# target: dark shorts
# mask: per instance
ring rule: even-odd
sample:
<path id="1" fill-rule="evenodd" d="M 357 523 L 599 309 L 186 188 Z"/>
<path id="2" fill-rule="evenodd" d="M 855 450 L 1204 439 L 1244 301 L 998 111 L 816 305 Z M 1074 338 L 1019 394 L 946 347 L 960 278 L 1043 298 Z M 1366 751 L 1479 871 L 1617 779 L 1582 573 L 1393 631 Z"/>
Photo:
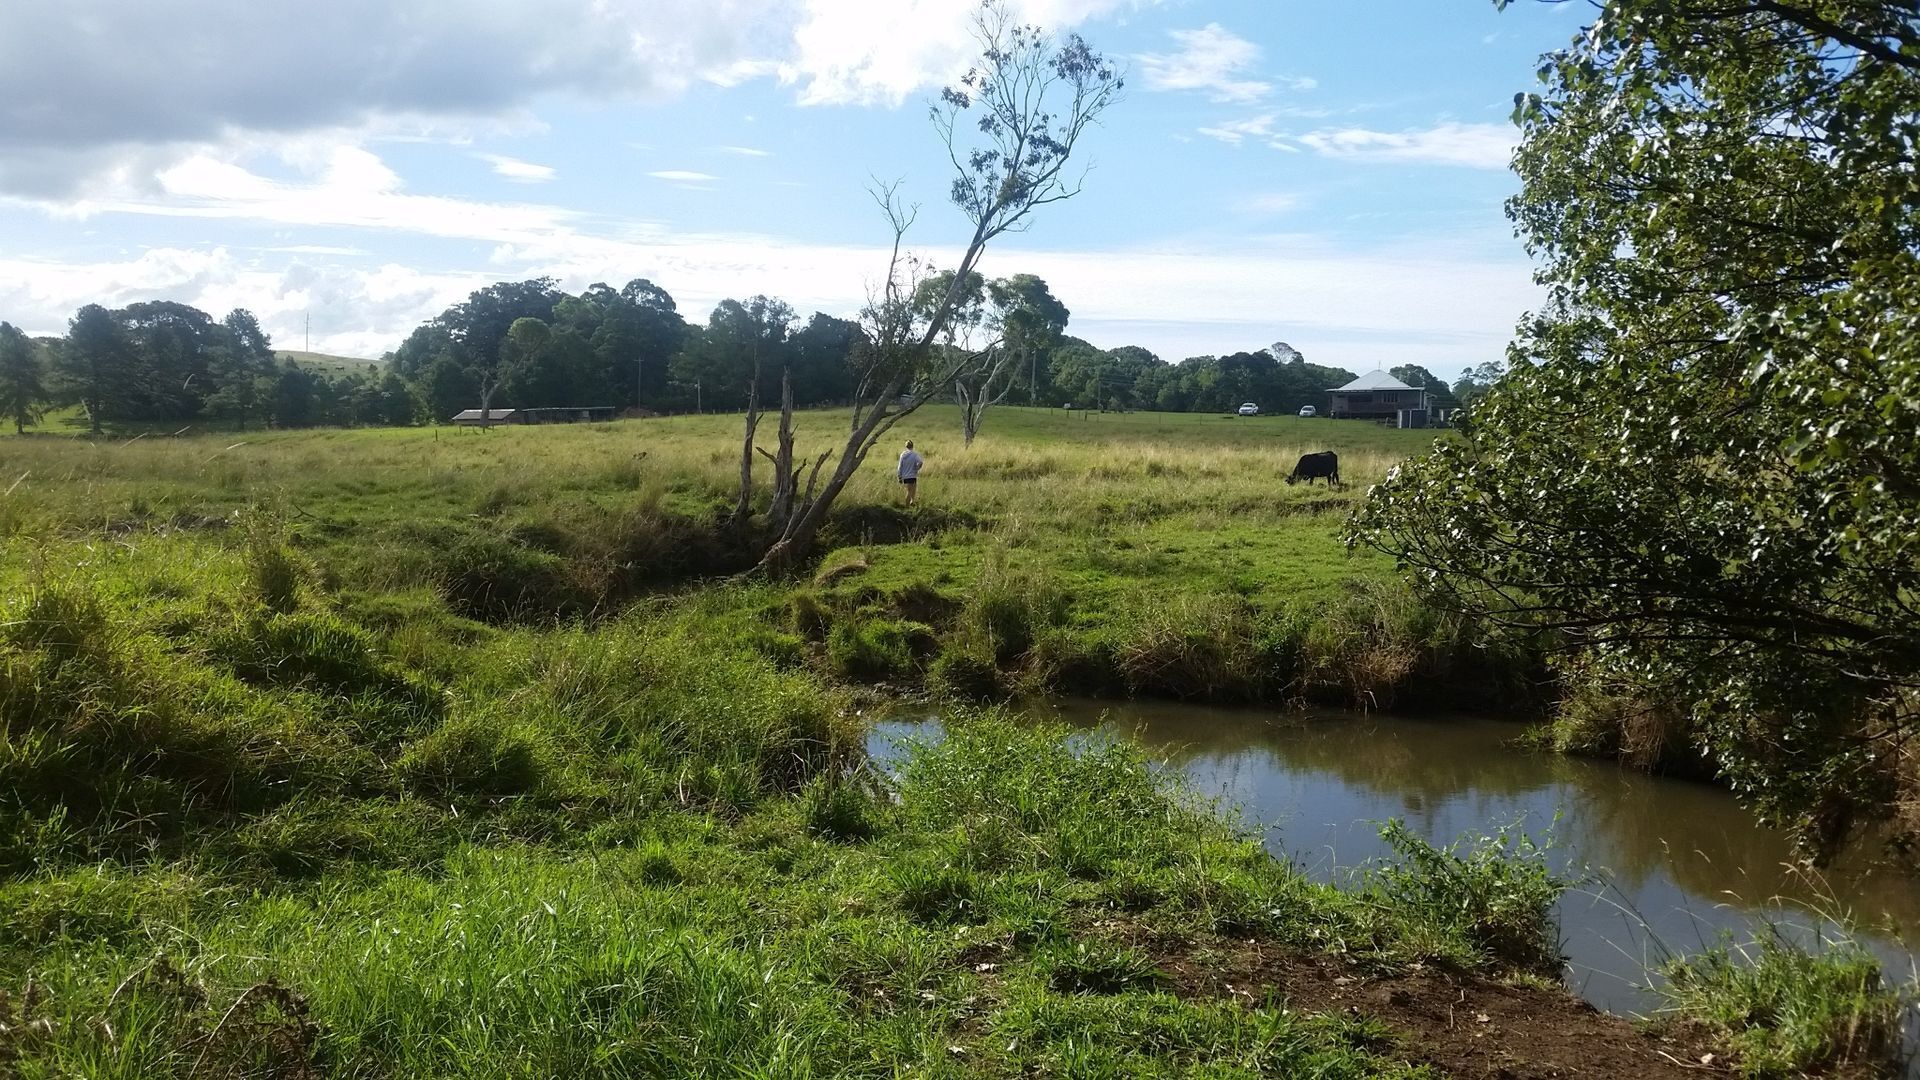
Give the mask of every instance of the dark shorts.
<path id="1" fill-rule="evenodd" d="M 917 482 L 917 477 L 899 477 L 899 482 L 910 487 L 914 486 Z"/>

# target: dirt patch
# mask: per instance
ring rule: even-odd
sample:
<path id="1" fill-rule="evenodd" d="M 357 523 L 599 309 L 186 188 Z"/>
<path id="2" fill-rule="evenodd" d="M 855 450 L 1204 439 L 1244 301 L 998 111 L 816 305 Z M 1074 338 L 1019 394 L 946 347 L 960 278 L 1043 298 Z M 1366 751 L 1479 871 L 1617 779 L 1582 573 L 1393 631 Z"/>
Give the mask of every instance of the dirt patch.
<path id="1" fill-rule="evenodd" d="M 1207 944 L 1143 940 L 1138 933 L 1110 924 L 1102 928 L 1150 952 L 1178 995 L 1234 999 L 1252 1006 L 1278 997 L 1293 1009 L 1313 1013 L 1352 1012 L 1379 1020 L 1395 1031 L 1395 1048 L 1406 1062 L 1431 1064 L 1450 1076 L 1532 1080 L 1551 1078 L 1681 1078 L 1726 1071 L 1725 1061 L 1696 1039 L 1648 1034 L 1623 1018 L 1607 1015 L 1559 988 L 1514 986 L 1431 970 L 1419 970 L 1392 976 L 1369 975 L 1328 957 L 1305 955 L 1260 942 L 1224 940 Z"/>

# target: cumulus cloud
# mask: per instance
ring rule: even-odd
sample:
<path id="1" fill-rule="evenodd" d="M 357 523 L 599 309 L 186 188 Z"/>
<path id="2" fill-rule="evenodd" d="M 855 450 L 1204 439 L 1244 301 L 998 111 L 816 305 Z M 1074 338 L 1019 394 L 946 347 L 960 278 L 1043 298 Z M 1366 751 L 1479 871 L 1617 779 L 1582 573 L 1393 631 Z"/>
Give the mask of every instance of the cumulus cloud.
<path id="1" fill-rule="evenodd" d="M 86 302 L 118 307 L 142 301 L 171 300 L 188 303 L 219 316 L 235 307 L 249 307 L 282 347 L 298 347 L 306 318 L 311 315 L 316 349 L 341 355 L 376 357 L 396 344 L 407 330 L 492 280 L 484 275 L 464 273 L 428 273 L 392 264 L 361 268 L 303 260 L 250 259 L 222 247 L 209 249 L 155 248 L 129 259 L 83 262 L 0 257 L 0 305 L 34 333 L 63 334 L 71 314 Z"/>
<path id="2" fill-rule="evenodd" d="M 187 154 L 209 152 L 244 139 L 327 131 L 401 133 L 453 122 L 487 122 L 523 115 L 542 99 L 555 95 L 595 101 L 661 101 L 700 81 L 723 84 L 778 75 L 808 103 L 895 102 L 951 76 L 971 52 L 966 26 L 977 0 L 548 0 L 539 4 L 461 4 L 430 0 L 345 0 L 293 6 L 244 0 L 193 0 L 167 5 L 138 0 L 0 3 L 0 192 L 66 199 L 96 183 L 133 183 Z M 1019 17 L 1057 28 L 1155 0 L 1014 0 Z"/>
<path id="3" fill-rule="evenodd" d="M 219 219 L 288 225 L 351 228 L 506 243 L 565 229 L 580 215 L 558 207 L 521 203 L 482 202 L 406 192 L 400 178 L 375 154 L 358 146 L 336 145 L 313 154 L 310 179 L 287 181 L 268 177 L 221 158 L 198 153 L 159 171 L 151 188 L 138 186 L 54 207 L 60 214 L 84 218 L 114 213 L 165 217 Z"/>
<path id="4" fill-rule="evenodd" d="M 1274 88 L 1272 83 L 1243 77 L 1260 60 L 1261 50 L 1257 45 L 1228 31 L 1215 22 L 1199 29 L 1170 31 L 1170 35 L 1181 48 L 1172 54 L 1145 54 L 1137 57 L 1147 89 L 1161 91 L 1204 91 L 1216 102 L 1249 102 L 1266 97 Z M 1312 87 L 1310 79 L 1302 89 Z"/>

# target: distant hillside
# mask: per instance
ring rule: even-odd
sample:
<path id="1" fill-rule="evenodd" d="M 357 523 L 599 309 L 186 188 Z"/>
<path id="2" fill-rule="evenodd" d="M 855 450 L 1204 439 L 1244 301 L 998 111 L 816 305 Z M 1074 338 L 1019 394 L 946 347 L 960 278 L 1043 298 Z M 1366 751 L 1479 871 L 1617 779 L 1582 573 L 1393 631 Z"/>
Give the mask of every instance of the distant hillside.
<path id="1" fill-rule="evenodd" d="M 276 355 L 280 360 L 292 362 L 301 368 L 333 376 L 351 373 L 364 373 L 369 366 L 377 367 L 381 365 L 381 360 L 338 356 L 320 353 L 294 350 L 277 350 Z"/>

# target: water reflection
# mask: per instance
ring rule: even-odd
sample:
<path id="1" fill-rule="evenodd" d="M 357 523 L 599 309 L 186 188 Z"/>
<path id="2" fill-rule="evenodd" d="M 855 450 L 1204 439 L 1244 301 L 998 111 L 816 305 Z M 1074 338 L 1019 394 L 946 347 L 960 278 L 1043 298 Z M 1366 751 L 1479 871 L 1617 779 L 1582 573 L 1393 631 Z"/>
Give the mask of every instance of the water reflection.
<path id="1" fill-rule="evenodd" d="M 1101 729 L 1135 738 L 1184 773 L 1198 793 L 1219 798 L 1262 834 L 1269 849 L 1321 879 L 1335 879 L 1385 852 L 1376 823 L 1398 816 L 1428 841 L 1443 844 L 1515 821 L 1537 838 L 1552 830 L 1565 867 L 1592 869 L 1603 884 L 1568 894 L 1560 911 L 1570 962 L 1568 982 L 1597 1005 L 1616 1012 L 1643 1013 L 1655 1004 L 1643 987 L 1646 967 L 1666 950 L 1693 951 L 1726 930 L 1745 940 L 1764 917 L 1811 925 L 1813 918 L 1778 901 L 1826 905 L 1834 898 L 1866 922 L 1886 926 L 1873 942 L 1894 975 L 1910 972 L 1912 960 L 1893 935 L 1920 918 L 1920 890 L 1896 873 L 1878 869 L 1864 856 L 1842 861 L 1820 885 L 1789 869 L 1792 848 L 1782 833 L 1760 827 L 1722 790 L 1703 784 L 1639 775 L 1604 763 L 1522 752 L 1505 745 L 1520 729 L 1511 723 L 1474 719 L 1415 720 L 1341 715 L 1308 716 L 1151 703 L 1057 702 L 1037 709 L 1084 729 Z M 875 732 L 874 751 L 884 758 L 890 740 L 912 726 L 888 723 Z"/>

